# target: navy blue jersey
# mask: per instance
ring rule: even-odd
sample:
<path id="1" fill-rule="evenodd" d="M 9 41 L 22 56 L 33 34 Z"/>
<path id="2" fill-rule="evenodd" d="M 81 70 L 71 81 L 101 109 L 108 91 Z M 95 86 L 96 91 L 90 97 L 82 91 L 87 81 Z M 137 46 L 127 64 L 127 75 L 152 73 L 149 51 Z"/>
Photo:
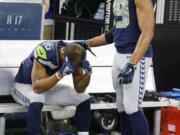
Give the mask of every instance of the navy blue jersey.
<path id="1" fill-rule="evenodd" d="M 115 44 L 116 50 L 120 53 L 133 53 L 134 50 L 137 42 L 141 33 L 139 28 L 138 23 L 137 17 L 136 10 L 135 0 L 114 0 L 113 7 L 114 17 L 115 15 L 114 22 L 114 27 L 112 31 L 113 33 L 113 40 Z M 150 48 L 147 52 L 146 56 L 151 56 L 152 54 L 152 49 L 150 46 Z M 153 0 L 153 4 L 154 4 L 154 0 Z"/>
<path id="2" fill-rule="evenodd" d="M 68 45 L 65 42 L 61 41 L 45 41 L 47 42 L 40 43 L 31 53 L 21 64 L 18 72 L 15 78 L 15 80 L 16 82 L 28 84 L 32 84 L 31 75 L 33 64 L 33 60 L 35 59 L 41 64 L 44 66 L 49 76 L 53 74 L 58 70 L 60 66 L 59 63 L 58 52 L 58 48 L 60 48 Z"/>

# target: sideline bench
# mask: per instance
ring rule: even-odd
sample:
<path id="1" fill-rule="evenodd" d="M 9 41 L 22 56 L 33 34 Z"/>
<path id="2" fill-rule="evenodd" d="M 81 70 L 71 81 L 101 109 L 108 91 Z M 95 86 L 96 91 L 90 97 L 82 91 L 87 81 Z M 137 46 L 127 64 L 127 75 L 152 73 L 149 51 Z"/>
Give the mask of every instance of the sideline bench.
<path id="1" fill-rule="evenodd" d="M 18 40 L 6 41 L 5 40 L 0 42 L 0 98 L 7 97 L 7 96 L 11 97 L 11 95 L 10 91 L 12 87 L 13 81 L 13 79 L 18 70 L 20 64 L 22 60 L 28 56 L 35 46 L 41 42 L 43 42 L 38 40 L 24 41 L 16 41 Z M 95 57 L 88 53 L 88 60 L 89 58 L 91 62 L 93 67 L 93 73 L 90 86 L 88 87 L 87 92 L 92 93 L 102 93 L 104 92 L 109 93 L 114 92 L 114 91 L 111 85 L 111 71 L 112 56 L 113 52 L 109 53 L 112 49 L 109 50 L 108 48 L 114 48 L 111 46 L 109 46 L 100 51 L 96 50 L 98 57 L 99 58 L 95 58 Z M 20 112 L 26 112 L 27 108 L 21 105 L 14 102 L 12 103 L 6 103 L 4 100 L 3 103 L 0 103 L 0 135 L 4 135 L 5 133 L 5 122 L 6 118 L 4 114 L 8 114 Z M 43 108 L 43 111 L 71 111 L 75 112 L 76 108 L 75 106 L 69 106 L 65 107 L 45 105 Z M 63 79 L 61 83 L 67 84 L 68 85 L 73 86 L 72 80 L 71 76 Z M 109 109 L 112 107 L 105 106 L 101 106 L 100 109 Z M 67 116 L 63 116 L 59 117 L 73 117 L 72 112 Z M 107 53 L 107 57 L 103 57 L 101 56 L 105 54 L 103 53 Z M 96 109 L 99 107 L 97 106 L 92 106 L 92 108 Z"/>
<path id="2" fill-rule="evenodd" d="M 0 41 L 0 99 L 7 96 L 11 97 L 10 92 L 10 88 L 11 90 L 13 82 L 13 78 L 17 71 L 22 60 L 27 57 L 36 45 L 43 41 L 38 40 L 34 41 L 33 40 L 29 41 L 19 41 Z M 87 58 L 90 62 L 93 68 L 93 72 L 90 84 L 86 91 L 91 94 L 106 93 L 113 93 L 115 92 L 112 86 L 111 68 L 114 54 L 115 50 L 112 45 L 102 47 L 94 48 L 93 47 L 93 51 L 97 54 L 97 58 L 93 56 L 89 53 L 87 54 Z M 12 103 L 7 103 L 3 101 L 3 103 L 0 102 L 0 135 L 5 135 L 5 128 L 6 114 L 10 114 L 20 112 L 26 112 L 27 108 L 14 102 Z M 155 117 L 154 125 L 155 129 L 154 131 L 154 135 L 159 135 L 160 125 L 160 107 L 176 106 L 177 107 L 179 106 L 179 102 L 172 100 L 166 99 L 161 100 L 163 101 L 157 102 L 143 102 L 141 107 L 156 107 L 157 109 Z M 65 107 L 44 105 L 43 111 L 50 111 L 51 113 L 56 112 L 56 114 L 62 112 L 69 112 L 69 114 L 65 116 L 56 116 L 60 118 L 72 117 L 76 109 L 76 106 L 69 106 Z M 107 103 L 104 102 L 96 104 L 91 104 L 91 110 L 110 109 L 116 109 L 115 103 Z M 153 74 L 151 69 L 149 73 L 145 89 L 155 89 L 153 81 Z M 60 83 L 66 84 L 72 86 L 73 86 L 72 80 L 71 76 L 63 78 L 64 79 Z"/>

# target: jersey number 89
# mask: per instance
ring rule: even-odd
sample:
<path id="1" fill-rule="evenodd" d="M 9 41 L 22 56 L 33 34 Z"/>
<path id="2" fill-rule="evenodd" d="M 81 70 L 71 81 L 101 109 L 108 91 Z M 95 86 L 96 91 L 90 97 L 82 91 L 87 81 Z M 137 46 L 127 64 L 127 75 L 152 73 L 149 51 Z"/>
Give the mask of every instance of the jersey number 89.
<path id="1" fill-rule="evenodd" d="M 130 21 L 129 16 L 129 0 L 114 0 L 113 6 L 113 10 L 115 18 L 114 22 L 115 28 L 127 28 L 130 22 L 128 21 Z"/>

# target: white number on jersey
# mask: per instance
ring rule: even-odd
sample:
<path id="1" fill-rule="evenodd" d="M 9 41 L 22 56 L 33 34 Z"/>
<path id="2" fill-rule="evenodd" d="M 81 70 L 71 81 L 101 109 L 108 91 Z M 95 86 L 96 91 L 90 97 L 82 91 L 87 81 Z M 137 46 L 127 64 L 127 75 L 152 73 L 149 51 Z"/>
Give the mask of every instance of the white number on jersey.
<path id="1" fill-rule="evenodd" d="M 46 50 L 48 51 L 54 49 L 53 44 L 52 46 L 53 42 L 49 41 L 47 42 L 45 42 L 43 43 Z"/>
<path id="2" fill-rule="evenodd" d="M 129 0 L 114 0 L 113 7 L 114 16 L 121 18 L 122 19 L 118 21 L 114 21 L 115 24 L 115 28 L 127 28 L 130 22 L 128 21 L 130 21 L 129 12 Z"/>

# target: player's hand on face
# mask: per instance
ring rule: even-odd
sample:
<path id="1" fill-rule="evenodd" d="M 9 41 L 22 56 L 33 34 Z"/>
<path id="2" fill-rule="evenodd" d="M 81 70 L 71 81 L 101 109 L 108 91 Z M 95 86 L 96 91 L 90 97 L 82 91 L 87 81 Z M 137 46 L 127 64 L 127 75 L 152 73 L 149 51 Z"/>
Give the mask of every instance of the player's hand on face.
<path id="1" fill-rule="evenodd" d="M 81 62 L 80 66 L 85 72 L 85 74 L 90 75 L 92 74 L 92 68 L 89 62 L 90 61 L 88 61 L 85 59 L 84 58 Z"/>
<path id="2" fill-rule="evenodd" d="M 58 71 L 59 71 L 59 73 L 63 76 L 69 75 L 73 73 L 75 69 L 75 66 L 69 62 L 67 61 L 65 61 Z"/>
<path id="3" fill-rule="evenodd" d="M 135 69 L 136 69 L 135 65 L 128 63 L 127 63 L 122 70 L 118 77 L 119 79 L 119 83 L 120 85 L 124 84 L 128 84 L 132 82 L 134 75 Z"/>

